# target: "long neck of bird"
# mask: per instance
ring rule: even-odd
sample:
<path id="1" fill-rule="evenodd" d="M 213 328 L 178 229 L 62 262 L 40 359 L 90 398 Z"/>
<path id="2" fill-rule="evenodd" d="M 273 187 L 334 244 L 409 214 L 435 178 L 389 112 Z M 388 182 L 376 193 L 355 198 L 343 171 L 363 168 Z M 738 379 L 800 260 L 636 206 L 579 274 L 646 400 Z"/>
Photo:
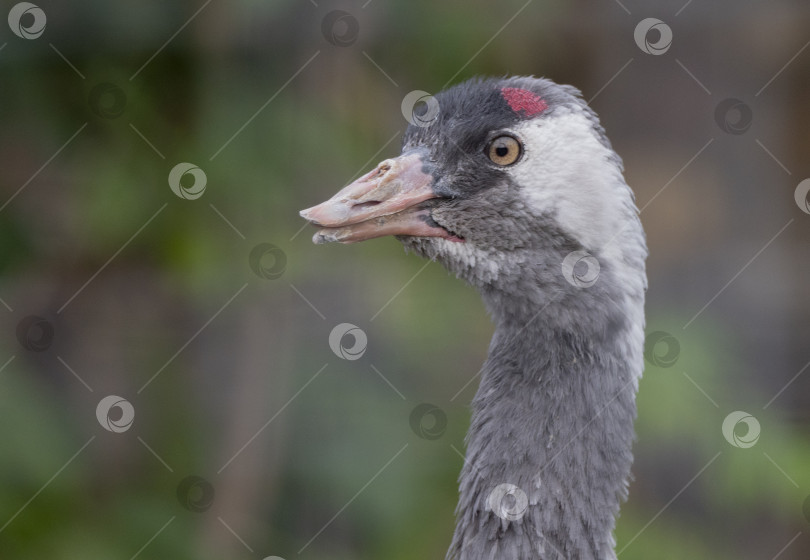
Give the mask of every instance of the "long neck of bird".
<path id="1" fill-rule="evenodd" d="M 559 290 L 536 290 L 528 298 L 523 288 L 519 297 L 498 291 L 481 291 L 497 325 L 479 387 L 472 404 L 472 420 L 467 439 L 467 456 L 460 478 L 460 498 L 457 510 L 458 522 L 448 558 L 463 560 L 504 559 L 508 560 L 569 558 L 601 560 L 615 558 L 613 530 L 620 503 L 626 498 L 631 464 L 636 389 L 642 366 L 641 350 L 643 297 L 611 297 L 607 293 Z"/>

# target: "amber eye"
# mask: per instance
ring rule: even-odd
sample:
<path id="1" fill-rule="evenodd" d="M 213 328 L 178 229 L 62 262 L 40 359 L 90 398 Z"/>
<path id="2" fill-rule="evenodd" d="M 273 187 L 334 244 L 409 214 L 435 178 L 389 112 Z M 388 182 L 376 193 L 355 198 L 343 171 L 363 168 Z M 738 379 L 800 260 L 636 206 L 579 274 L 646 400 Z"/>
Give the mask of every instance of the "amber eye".
<path id="1" fill-rule="evenodd" d="M 522 146 L 518 140 L 511 136 L 504 135 L 496 138 L 491 141 L 487 149 L 487 154 L 491 161 L 501 166 L 507 166 L 516 162 L 522 154 Z"/>

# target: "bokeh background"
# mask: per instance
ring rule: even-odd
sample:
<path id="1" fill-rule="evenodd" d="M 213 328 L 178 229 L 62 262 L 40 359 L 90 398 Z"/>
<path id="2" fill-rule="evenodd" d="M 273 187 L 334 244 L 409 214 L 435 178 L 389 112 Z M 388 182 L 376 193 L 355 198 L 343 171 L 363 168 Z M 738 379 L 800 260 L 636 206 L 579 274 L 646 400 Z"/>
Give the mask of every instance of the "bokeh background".
<path id="1" fill-rule="evenodd" d="M 804 559 L 810 557 L 810 260 L 810 217 L 801 182 L 810 175 L 810 7 L 805 1 L 657 0 L 450 2 L 371 0 L 36 2 L 40 11 L 5 0 L 0 5 L 0 537 L 2 559 L 216 558 L 387 559 L 443 558 L 450 539 L 471 398 L 492 328 L 476 293 L 434 264 L 405 253 L 394 238 L 351 246 L 315 246 L 297 211 L 320 201 L 384 157 L 395 155 L 406 124 L 399 104 L 413 90 L 432 92 L 474 75 L 535 74 L 578 86 L 598 113 L 624 163 L 650 240 L 647 367 L 640 389 L 634 481 L 616 530 L 621 559 Z M 353 324 L 367 335 L 367 349 L 359 359 L 343 360 L 329 346 L 329 334 L 341 323 Z M 168 174 L 181 162 L 201 170 L 205 179 L 186 173 L 172 191 Z M 636 29 L 646 17 L 659 19 L 646 33 Z M 110 394 L 119 405 L 96 412 Z"/>

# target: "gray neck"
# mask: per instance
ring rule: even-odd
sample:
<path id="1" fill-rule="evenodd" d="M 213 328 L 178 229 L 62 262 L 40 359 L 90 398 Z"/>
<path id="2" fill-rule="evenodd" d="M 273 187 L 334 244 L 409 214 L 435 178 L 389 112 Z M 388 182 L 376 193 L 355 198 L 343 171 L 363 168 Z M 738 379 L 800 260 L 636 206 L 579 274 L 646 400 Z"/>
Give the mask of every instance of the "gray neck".
<path id="1" fill-rule="evenodd" d="M 527 291 L 526 285 L 514 292 L 485 287 L 480 290 L 497 326 L 483 371 L 480 386 L 472 404 L 472 420 L 467 439 L 467 457 L 460 478 L 460 498 L 457 510 L 458 522 L 448 558 L 461 560 L 598 559 L 615 559 L 613 531 L 620 504 L 626 497 L 632 459 L 631 451 L 637 382 L 641 372 L 642 326 L 633 324 L 632 318 L 640 315 L 644 294 L 631 298 L 618 296 L 618 285 L 611 295 L 611 271 L 604 267 L 598 283 L 586 291 L 562 285 Z"/>

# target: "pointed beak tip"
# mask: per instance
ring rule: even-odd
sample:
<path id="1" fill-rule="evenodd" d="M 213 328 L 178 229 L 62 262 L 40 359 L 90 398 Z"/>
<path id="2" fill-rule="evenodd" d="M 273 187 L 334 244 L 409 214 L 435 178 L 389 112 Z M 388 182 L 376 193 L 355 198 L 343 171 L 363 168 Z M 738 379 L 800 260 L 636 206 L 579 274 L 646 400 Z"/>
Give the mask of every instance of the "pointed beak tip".
<path id="1" fill-rule="evenodd" d="M 317 245 L 327 244 L 328 243 L 338 241 L 337 237 L 333 234 L 325 233 L 322 230 L 315 233 L 312 238 L 312 242 Z"/>

